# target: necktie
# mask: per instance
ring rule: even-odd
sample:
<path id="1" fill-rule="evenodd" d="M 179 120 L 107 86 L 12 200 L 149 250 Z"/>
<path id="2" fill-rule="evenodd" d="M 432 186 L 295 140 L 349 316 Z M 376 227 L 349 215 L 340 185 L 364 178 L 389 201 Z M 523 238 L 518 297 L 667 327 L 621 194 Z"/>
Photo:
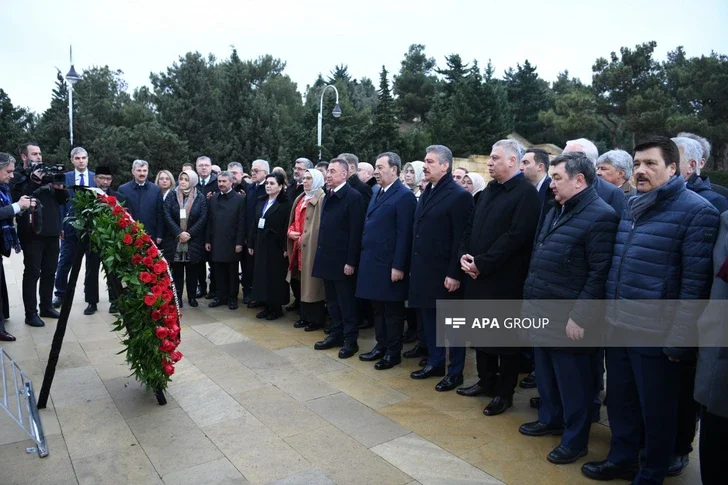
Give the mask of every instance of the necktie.
<path id="1" fill-rule="evenodd" d="M 328 194 L 329 198 L 333 197 L 333 196 L 335 193 L 334 189 L 330 189 Z"/>
<path id="2" fill-rule="evenodd" d="M 384 189 L 380 189 L 377 194 L 376 199 L 375 197 L 375 202 L 376 204 L 379 200 L 381 196 L 384 192 Z"/>
<path id="3" fill-rule="evenodd" d="M 80 175 L 80 184 L 81 186 L 85 186 L 84 175 L 82 172 Z"/>

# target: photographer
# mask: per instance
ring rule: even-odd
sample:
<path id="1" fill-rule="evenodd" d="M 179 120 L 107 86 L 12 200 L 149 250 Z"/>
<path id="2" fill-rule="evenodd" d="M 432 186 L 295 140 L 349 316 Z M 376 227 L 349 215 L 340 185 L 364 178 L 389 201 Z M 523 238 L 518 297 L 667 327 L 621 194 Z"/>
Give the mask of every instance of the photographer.
<path id="1" fill-rule="evenodd" d="M 0 244 L 0 254 L 8 258 L 12 251 L 20 253 L 21 247 L 13 221 L 15 216 L 23 211 L 36 206 L 36 202 L 29 197 L 25 196 L 20 197 L 18 201 L 13 204 L 10 197 L 8 184 L 12 181 L 15 167 L 15 159 L 8 153 L 0 152 L 0 230 L 2 237 Z M 14 342 L 16 338 L 5 330 L 5 321 L 9 316 L 9 303 L 7 289 L 2 261 L 0 259 L 0 341 Z"/>
<path id="2" fill-rule="evenodd" d="M 12 179 L 9 183 L 11 188 L 12 200 L 18 200 L 22 194 L 22 186 L 28 182 L 31 170 L 31 165 L 42 163 L 42 155 L 41 150 L 37 142 L 32 141 L 21 144 L 18 150 L 22 162 L 22 166 L 17 166 Z"/>
<path id="3" fill-rule="evenodd" d="M 24 269 L 22 287 L 23 299 L 25 310 L 25 323 L 30 326 L 39 327 L 46 325 L 40 317 L 59 318 L 59 313 L 52 308 L 53 287 L 59 252 L 59 239 L 61 232 L 61 215 L 60 208 L 68 201 L 68 193 L 64 188 L 63 166 L 57 165 L 53 166 L 35 162 L 26 167 L 27 180 L 17 183 L 13 189 L 15 195 L 27 196 L 36 201 L 36 207 L 18 216 L 17 230 L 24 256 Z M 37 308 L 38 284 L 40 278 L 40 316 Z"/>

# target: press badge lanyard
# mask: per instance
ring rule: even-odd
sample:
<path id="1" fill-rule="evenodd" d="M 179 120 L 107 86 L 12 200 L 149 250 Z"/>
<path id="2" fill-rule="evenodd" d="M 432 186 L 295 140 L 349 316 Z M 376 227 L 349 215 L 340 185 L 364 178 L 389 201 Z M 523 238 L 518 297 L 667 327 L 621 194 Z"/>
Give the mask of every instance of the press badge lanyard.
<path id="1" fill-rule="evenodd" d="M 265 214 L 270 207 L 276 201 L 274 200 L 268 200 L 266 203 L 262 212 L 261 218 L 259 219 L 258 228 L 259 229 L 264 229 L 265 223 L 265 217 L 264 219 Z"/>

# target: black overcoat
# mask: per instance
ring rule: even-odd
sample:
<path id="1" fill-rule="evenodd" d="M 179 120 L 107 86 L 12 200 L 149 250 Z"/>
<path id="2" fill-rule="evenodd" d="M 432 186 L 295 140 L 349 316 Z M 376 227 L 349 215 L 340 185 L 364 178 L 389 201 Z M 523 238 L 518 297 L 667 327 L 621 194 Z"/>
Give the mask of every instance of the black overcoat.
<path id="1" fill-rule="evenodd" d="M 282 191 L 263 216 L 262 211 L 268 199 L 259 200 L 255 210 L 255 228 L 249 239 L 249 243 L 254 249 L 254 267 L 252 291 L 252 299 L 256 301 L 265 302 L 271 305 L 284 305 L 288 303 L 290 298 L 289 287 L 286 277 L 288 269 L 288 258 L 283 256 L 287 249 L 287 233 L 290 210 L 290 206 L 286 194 Z M 264 227 L 260 229 L 259 224 L 261 217 L 265 220 Z"/>
<path id="2" fill-rule="evenodd" d="M 246 198 L 231 190 L 227 194 L 215 193 L 209 201 L 206 243 L 211 244 L 211 262 L 240 262 L 241 253 L 235 253 L 235 246 L 244 246 L 246 230 L 245 225 L 245 218 Z"/>

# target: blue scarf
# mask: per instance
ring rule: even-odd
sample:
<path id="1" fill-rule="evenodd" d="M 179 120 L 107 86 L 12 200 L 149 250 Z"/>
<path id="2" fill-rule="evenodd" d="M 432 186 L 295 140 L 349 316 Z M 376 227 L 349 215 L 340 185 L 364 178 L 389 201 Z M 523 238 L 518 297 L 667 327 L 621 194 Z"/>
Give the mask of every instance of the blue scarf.
<path id="1" fill-rule="evenodd" d="M 16 253 L 21 253 L 21 247 L 18 239 L 17 232 L 13 223 L 13 218 L 11 217 L 6 219 L 0 220 L 0 227 L 2 231 L 2 253 L 9 257 L 12 249 L 15 249 Z M 8 185 L 2 184 L 0 187 L 0 207 L 11 205 L 11 200 L 8 193 L 9 189 Z"/>

